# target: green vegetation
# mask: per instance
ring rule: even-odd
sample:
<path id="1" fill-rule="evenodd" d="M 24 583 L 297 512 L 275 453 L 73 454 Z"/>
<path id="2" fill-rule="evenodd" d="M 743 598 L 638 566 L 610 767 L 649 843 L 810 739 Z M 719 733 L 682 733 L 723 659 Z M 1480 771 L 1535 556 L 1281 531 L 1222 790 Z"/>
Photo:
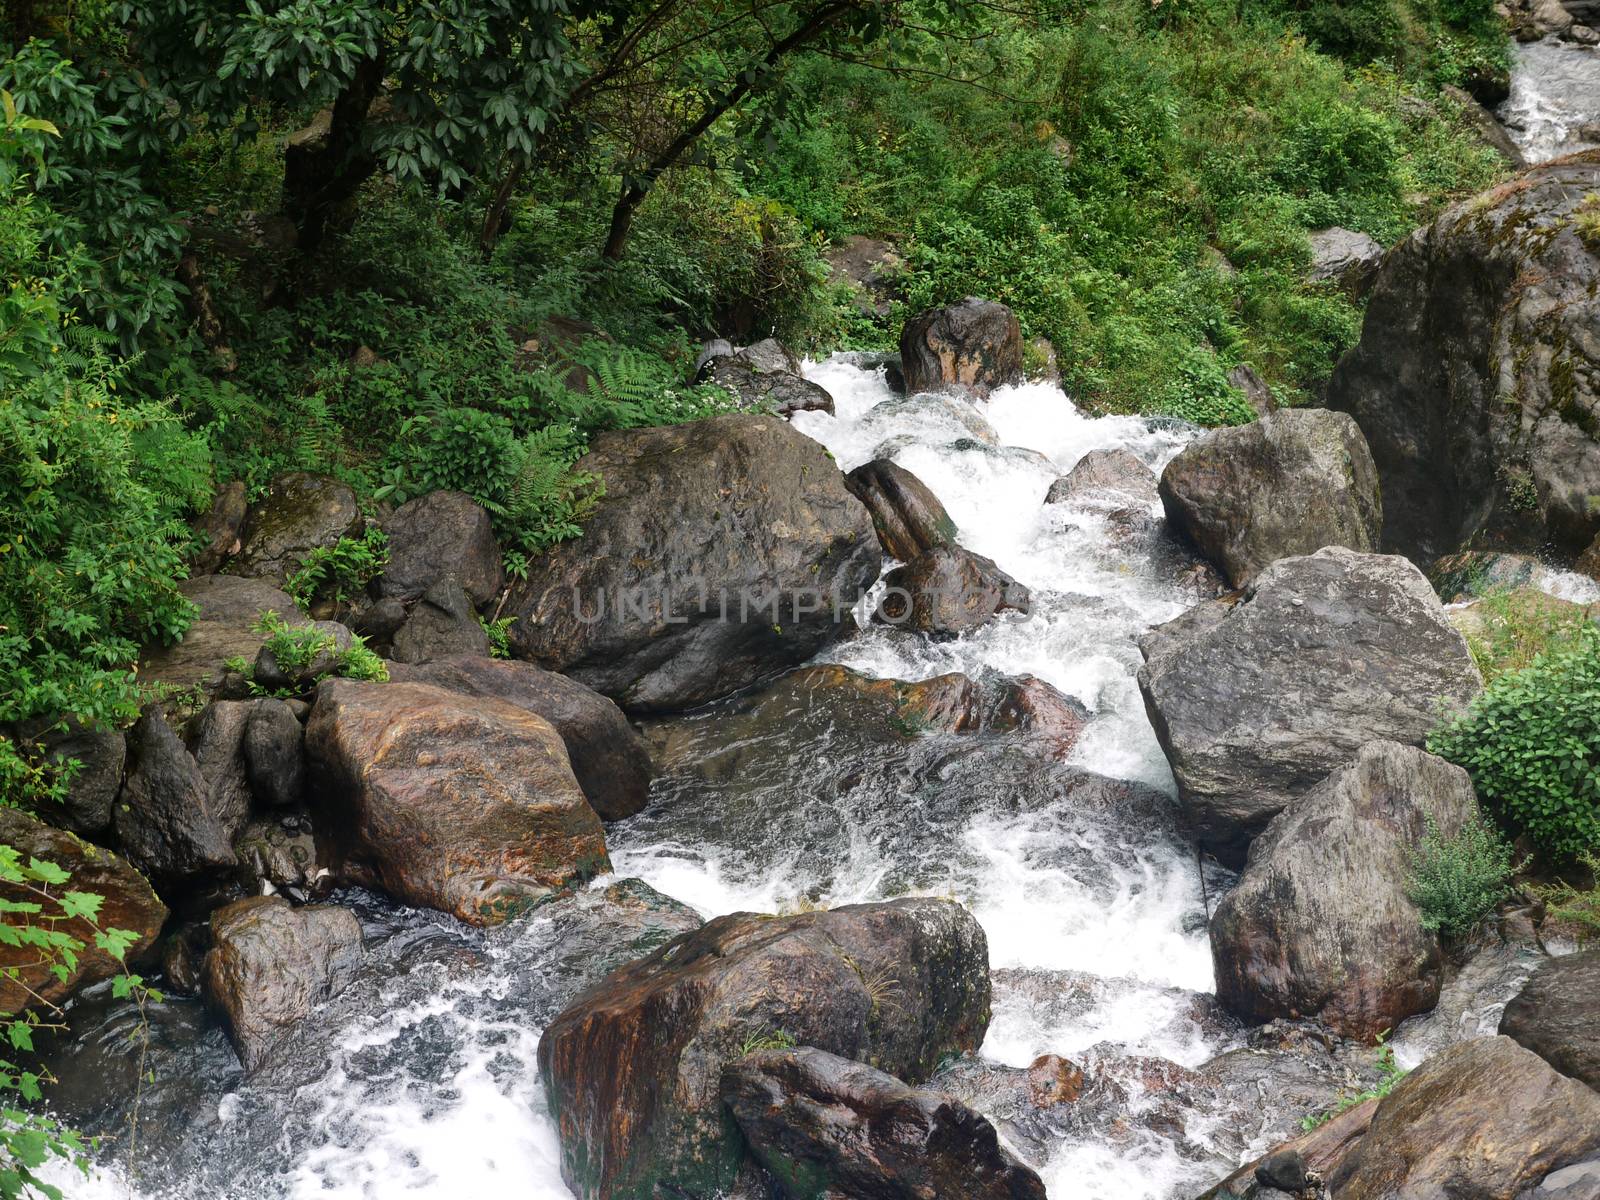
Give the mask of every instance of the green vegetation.
<path id="1" fill-rule="evenodd" d="M 1541 889 L 1541 895 L 1547 905 L 1546 921 L 1557 926 L 1564 926 L 1575 932 L 1580 942 L 1585 945 L 1600 939 L 1600 853 L 1586 852 L 1578 856 L 1579 864 L 1593 882 L 1587 889 L 1567 881 L 1559 881 Z"/>
<path id="2" fill-rule="evenodd" d="M 1319 1111 L 1301 1119 L 1301 1128 L 1308 1132 L 1317 1128 L 1343 1113 L 1367 1101 L 1387 1097 L 1395 1086 L 1409 1071 L 1399 1066 L 1392 1047 L 1386 1043 L 1386 1031 L 1378 1037 L 1375 1064 L 1379 1077 L 1378 1081 L 1372 1088 L 1354 1093 L 1341 1093 L 1329 1104 Z"/>
<path id="3" fill-rule="evenodd" d="M 353 634 L 350 646 L 340 649 L 334 635 L 312 625 L 289 625 L 279 613 L 269 611 L 262 614 L 252 629 L 263 636 L 263 650 L 270 654 L 277 675 L 289 680 L 288 684 L 278 684 L 272 679 L 262 680 L 257 677 L 256 665 L 242 658 L 230 658 L 225 665 L 227 669 L 245 677 L 252 695 L 294 696 L 309 693 L 323 678 L 336 677 L 382 682 L 388 679 L 387 668 L 381 658 L 366 646 L 362 638 Z"/>
<path id="4" fill-rule="evenodd" d="M 514 618 L 506 617 L 486 619 L 479 615 L 478 619 L 488 640 L 491 658 L 506 659 L 511 658 L 510 639 L 510 628 Z"/>
<path id="5" fill-rule="evenodd" d="M 1471 653 L 1489 683 L 1506 673 L 1523 670 L 1545 653 L 1574 649 L 1582 639 L 1584 626 L 1591 623 L 1586 613 L 1530 587 L 1491 591 L 1471 607 L 1472 623 L 1464 631 Z"/>
<path id="6" fill-rule="evenodd" d="M 331 547 L 314 547 L 306 556 L 300 568 L 288 576 L 284 590 L 303 608 L 309 608 L 314 601 L 321 599 L 344 603 L 359 593 L 382 572 L 388 561 L 388 540 L 381 528 L 372 525 L 358 538 L 342 538 Z"/>
<path id="7" fill-rule="evenodd" d="M 1453 838 L 1442 835 L 1430 815 L 1424 836 L 1410 856 L 1409 896 L 1423 911 L 1423 927 L 1457 939 L 1471 933 L 1509 893 L 1509 880 L 1513 872 L 1512 849 L 1503 836 L 1477 815 Z"/>
<path id="8" fill-rule="evenodd" d="M 1429 750 L 1467 769 L 1486 810 L 1513 835 L 1526 835 L 1541 853 L 1565 859 L 1600 847 L 1600 626 L 1586 621 L 1571 644 L 1539 655 L 1529 666 L 1496 677 L 1469 710 L 1446 724 L 1429 738 Z"/>

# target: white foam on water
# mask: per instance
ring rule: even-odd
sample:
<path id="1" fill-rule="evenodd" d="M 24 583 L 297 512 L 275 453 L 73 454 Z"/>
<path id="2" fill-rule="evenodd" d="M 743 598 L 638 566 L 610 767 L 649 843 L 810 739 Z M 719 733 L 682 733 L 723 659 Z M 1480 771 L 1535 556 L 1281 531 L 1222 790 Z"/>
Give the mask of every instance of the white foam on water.
<path id="1" fill-rule="evenodd" d="M 1600 123 L 1600 51 L 1551 38 L 1513 46 L 1510 95 L 1496 113 L 1529 163 L 1536 163 L 1597 145 L 1582 136 L 1581 129 Z"/>

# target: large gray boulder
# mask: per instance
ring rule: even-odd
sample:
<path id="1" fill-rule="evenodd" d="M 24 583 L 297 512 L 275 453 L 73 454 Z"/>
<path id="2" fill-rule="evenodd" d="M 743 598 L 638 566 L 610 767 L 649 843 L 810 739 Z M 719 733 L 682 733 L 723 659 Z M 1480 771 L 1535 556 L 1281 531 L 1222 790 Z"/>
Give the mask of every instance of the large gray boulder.
<path id="1" fill-rule="evenodd" d="M 1350 764 L 1337 770 L 1278 815 L 1250 847 L 1248 866 L 1217 907 L 1210 930 L 1219 999 L 1233 1012 L 1256 1024 L 1281 1017 L 1314 1017 L 1339 1035 L 1366 1040 L 1395 1028 L 1404 1017 L 1433 1008 L 1439 994 L 1442 962 L 1437 935 L 1423 928 L 1421 911 L 1407 893 L 1410 855 L 1431 821 L 1444 838 L 1456 837 L 1478 811 L 1472 784 L 1464 770 L 1414 747 L 1379 740 L 1363 746 Z"/>
<path id="2" fill-rule="evenodd" d="M 215 795 L 199 765 L 168 725 L 161 707 L 148 706 L 128 734 L 128 770 L 114 817 L 115 839 L 129 861 L 162 888 L 176 888 L 190 883 L 212 881 L 227 873 L 234 864 L 232 840 L 247 818 L 231 794 Z"/>
<path id="3" fill-rule="evenodd" d="M 800 360 L 776 339 L 768 338 L 751 346 L 708 357 L 697 373 L 697 380 L 721 386 L 733 396 L 738 407 L 746 410 L 771 411 L 785 418 L 798 411 L 834 412 L 834 398 L 821 386 L 803 377 Z"/>
<path id="4" fill-rule="evenodd" d="M 939 638 L 952 638 L 979 628 L 1003 611 L 1030 612 L 1032 599 L 1027 588 L 1003 571 L 993 560 L 952 544 L 935 546 L 885 575 L 886 591 L 875 616 L 879 620 Z"/>
<path id="5" fill-rule="evenodd" d="M 1265 571 L 1236 603 L 1226 599 L 1203 604 L 1140 641 L 1146 660 L 1138 675 L 1147 710 L 1176 777 L 1182 816 L 1191 835 L 1230 866 L 1243 863 L 1248 843 L 1277 813 L 1346 762 L 1368 741 L 1387 739 L 1418 746 L 1441 719 L 1441 711 L 1462 707 L 1482 690 L 1482 678 L 1463 637 L 1447 620 L 1439 600 L 1420 570 L 1404 559 L 1328 547 L 1313 555 L 1284 559 Z"/>
<path id="6" fill-rule="evenodd" d="M 179 582 L 179 590 L 196 608 L 196 617 L 179 641 L 171 645 L 148 645 L 141 651 L 138 671 L 140 682 L 183 690 L 195 687 L 208 694 L 216 691 L 226 675 L 224 664 L 229 658 L 255 659 L 263 641 L 253 627 L 265 612 L 276 612 L 290 625 L 309 624 L 290 596 L 269 580 L 207 574 Z"/>
<path id="7" fill-rule="evenodd" d="M 382 522 L 388 541 L 388 561 L 378 582 L 381 595 L 408 601 L 417 599 L 441 579 L 452 575 L 476 605 L 484 605 L 496 596 L 505 582 L 500 550 L 487 512 L 463 492 L 435 491 L 408 501 Z"/>
<path id="8" fill-rule="evenodd" d="M 433 660 L 462 655 L 489 656 L 490 648 L 487 632 L 479 620 L 469 595 L 455 578 L 447 575 L 435 581 L 411 610 L 405 624 L 394 634 L 391 655 L 395 661 L 405 663 L 425 663 Z"/>
<path id="9" fill-rule="evenodd" d="M 264 497 L 250 508 L 241 533 L 241 548 L 229 564 L 230 574 L 281 582 L 300 567 L 313 549 L 332 546 L 344 537 L 354 535 L 361 527 L 362 517 L 355 493 L 349 486 L 330 477 L 307 472 L 292 472 L 273 478 Z"/>
<path id="10" fill-rule="evenodd" d="M 1477 538 L 1531 551 L 1550 541 L 1576 555 L 1600 533 L 1600 343 L 1600 256 L 1581 237 L 1577 209 L 1600 188 L 1600 151 L 1586 151 L 1532 167 L 1512 181 L 1451 208 L 1389 253 L 1373 289 L 1360 341 L 1338 364 L 1327 390 L 1328 405 L 1352 413 L 1366 435 L 1382 481 L 1385 514 L 1384 546 L 1423 560 L 1452 552 Z"/>
<path id="11" fill-rule="evenodd" d="M 62 770 L 68 762 L 78 764 L 58 803 L 46 806 L 43 814 L 55 825 L 72 832 L 90 836 L 103 832 L 112 821 L 114 801 L 120 789 L 126 757 L 125 736 L 120 730 L 102 725 L 88 725 L 70 717 L 59 720 L 37 718 L 15 724 L 11 731 L 17 747 L 32 757 Z"/>
<path id="12" fill-rule="evenodd" d="M 928 1197 L 960 1197 L 964 1200 L 1046 1200 L 1041 1178 L 1000 1144 L 995 1128 L 979 1113 L 938 1093 L 915 1088 L 870 1066 L 810 1047 L 756 1052 L 730 1065 L 723 1073 L 723 1096 L 754 1155 L 790 1200 L 825 1200 L 829 1197 L 871 1197 L 875 1200 L 923 1200 Z"/>
<path id="13" fill-rule="evenodd" d="M 1198 439 L 1168 463 L 1160 479 L 1160 496 L 1169 521 L 1192 540 L 1203 555 L 1221 569 L 1232 586 L 1242 588 L 1278 559 L 1315 552 L 1325 546 L 1342 546 L 1362 552 L 1376 550 L 1381 528 L 1381 506 L 1376 469 L 1360 429 L 1348 414 L 1314 410 L 1283 410 L 1242 426 L 1215 430 Z"/>
<path id="14" fill-rule="evenodd" d="M 511 631 L 515 656 L 574 677 L 632 711 L 657 712 L 688 708 L 732 693 L 773 672 L 802 663 L 839 635 L 850 608 L 876 579 L 882 560 L 867 511 L 845 488 L 842 475 L 822 447 L 775 417 L 734 414 L 689 424 L 602 434 L 578 466 L 603 478 L 607 493 L 584 524 L 584 537 L 558 546 L 531 564 L 527 579 L 514 586 L 506 611 L 518 618 Z"/>
<path id="15" fill-rule="evenodd" d="M 1564 1074 L 1588 1084 L 1600 1093 L 1600 948 L 1552 959 L 1541 966 L 1504 1011 L 1498 1030 L 1533 1051 Z"/>
<path id="16" fill-rule="evenodd" d="M 1339 227 L 1330 227 L 1312 232 L 1309 237 L 1312 261 L 1308 276 L 1312 281 L 1331 283 L 1357 298 L 1368 290 L 1378 270 L 1384 254 L 1384 247 L 1369 235 Z"/>
<path id="17" fill-rule="evenodd" d="M 970 296 L 956 304 L 926 311 L 909 320 L 901 333 L 900 348 L 906 391 L 912 394 L 955 387 L 986 397 L 993 388 L 1023 380 L 1023 351 L 1020 324 L 1012 311 L 1002 304 Z"/>
<path id="18" fill-rule="evenodd" d="M 775 918 L 746 912 L 721 917 L 609 975 L 552 1020 L 539 1041 L 539 1072 L 560 1134 L 563 1177 L 581 1200 L 614 1200 L 669 1195 L 711 1200 L 731 1188 L 746 1166 L 746 1146 L 725 1110 L 721 1092 L 723 1067 L 765 1044 L 802 1044 L 872 1065 L 914 1083 L 927 1079 L 944 1057 L 977 1050 L 988 1022 L 990 1001 L 986 938 L 971 914 L 948 900 L 913 898 Z"/>

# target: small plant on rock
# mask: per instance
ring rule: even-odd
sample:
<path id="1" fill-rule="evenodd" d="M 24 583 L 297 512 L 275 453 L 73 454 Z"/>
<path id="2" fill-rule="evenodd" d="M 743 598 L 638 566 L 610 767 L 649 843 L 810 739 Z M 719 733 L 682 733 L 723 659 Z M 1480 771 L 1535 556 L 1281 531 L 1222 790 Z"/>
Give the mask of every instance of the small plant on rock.
<path id="1" fill-rule="evenodd" d="M 300 568 L 288 577 L 286 589 L 299 605 L 308 608 L 314 600 L 326 598 L 342 604 L 361 591 L 387 566 L 389 552 L 387 535 L 379 527 L 371 526 L 358 538 L 342 538 L 333 546 L 314 548 L 307 556 Z"/>
<path id="2" fill-rule="evenodd" d="M 1301 1120 L 1301 1129 L 1310 1132 L 1343 1113 L 1369 1100 L 1383 1098 L 1389 1095 L 1393 1088 L 1409 1072 L 1399 1065 L 1392 1047 L 1386 1041 L 1388 1030 L 1378 1036 L 1375 1063 L 1379 1076 L 1378 1082 L 1371 1088 L 1355 1093 L 1341 1093 L 1321 1111 L 1308 1115 Z"/>
<path id="3" fill-rule="evenodd" d="M 368 681 L 385 682 L 389 677 L 384 661 L 367 646 L 361 637 L 353 634 L 350 646 L 340 651 L 334 635 L 312 625 L 289 625 L 276 611 L 265 611 L 252 628 L 264 638 L 262 649 L 269 652 L 276 666 L 278 675 L 297 682 L 287 687 L 258 679 L 255 665 L 240 656 L 227 659 L 225 667 L 244 676 L 253 695 L 291 696 L 308 691 L 324 678 L 337 677 Z"/>
<path id="4" fill-rule="evenodd" d="M 1456 939 L 1466 935 L 1491 913 L 1508 892 L 1508 881 L 1513 871 L 1512 848 L 1500 834 L 1479 817 L 1473 817 L 1455 837 L 1444 837 L 1431 815 L 1426 820 L 1426 833 L 1410 855 L 1410 876 L 1406 892 L 1423 912 L 1423 927 Z"/>

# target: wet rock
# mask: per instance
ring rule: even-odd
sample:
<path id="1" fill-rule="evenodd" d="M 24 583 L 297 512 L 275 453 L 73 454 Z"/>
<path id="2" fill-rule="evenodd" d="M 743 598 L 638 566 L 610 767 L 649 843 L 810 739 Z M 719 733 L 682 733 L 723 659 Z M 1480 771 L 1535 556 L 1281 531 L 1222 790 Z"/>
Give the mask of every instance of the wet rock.
<path id="1" fill-rule="evenodd" d="M 211 918 L 212 947 L 204 963 L 204 990 L 209 1003 L 219 1012 L 247 1073 L 257 1071 L 270 1059 L 275 1048 L 318 1004 L 339 993 L 354 977 L 360 965 L 362 944 L 360 925 L 350 910 L 326 904 L 296 908 L 280 897 L 259 896 L 236 902 L 216 911 Z"/>
<path id="2" fill-rule="evenodd" d="M 857 307 L 863 312 L 886 317 L 900 292 L 899 277 L 906 264 L 893 242 L 853 234 L 823 254 L 833 279 L 845 281 L 855 294 Z"/>
<path id="3" fill-rule="evenodd" d="M 318 652 L 305 664 L 281 663 L 272 648 L 263 643 L 255 654 L 252 672 L 253 681 L 261 687 L 276 692 L 286 691 L 301 694 L 310 691 L 319 679 L 335 671 L 344 655 L 355 643 L 350 628 L 336 621 L 314 621 L 305 623 L 325 640 Z"/>
<path id="4" fill-rule="evenodd" d="M 1308 1167 L 1305 1159 L 1299 1151 L 1290 1149 L 1273 1152 L 1266 1157 L 1255 1167 L 1256 1180 L 1266 1186 L 1293 1193 L 1303 1191 L 1308 1186 Z"/>
<path id="5" fill-rule="evenodd" d="M 1305 409 L 1285 410 L 1245 425 L 1210 431 L 1168 462 L 1160 480 L 1160 493 L 1169 523 L 1189 537 L 1206 557 L 1220 567 L 1234 587 L 1246 586 L 1274 561 L 1336 545 L 1369 552 L 1377 546 L 1382 518 L 1376 469 L 1359 428 L 1347 414 Z"/>
<path id="6" fill-rule="evenodd" d="M 467 695 L 489 697 L 518 706 L 547 720 L 560 735 L 568 753 L 572 771 L 592 807 L 603 820 L 617 820 L 635 814 L 646 806 L 653 769 L 644 742 L 613 702 L 574 680 L 522 662 L 468 656 L 446 658 L 415 666 L 399 665 L 391 667 L 391 681 L 425 683 Z"/>
<path id="7" fill-rule="evenodd" d="M 252 807 L 253 791 L 250 783 L 244 745 L 247 726 L 256 706 L 255 701 L 213 701 L 196 718 L 189 731 L 187 746 L 205 782 L 207 807 L 230 841 L 246 823 Z"/>
<path id="8" fill-rule="evenodd" d="M 1419 745 L 1438 723 L 1441 711 L 1465 706 L 1482 688 L 1481 677 L 1462 636 L 1450 625 L 1427 579 L 1405 559 L 1327 547 L 1313 555 L 1282 560 L 1266 570 L 1239 601 L 1214 600 L 1155 630 L 1140 642 L 1146 661 L 1138 679 L 1153 726 L 1176 775 L 1183 821 L 1193 837 L 1228 864 L 1242 864 L 1249 841 L 1283 808 L 1351 759 L 1363 743 L 1384 739 Z"/>
<path id="9" fill-rule="evenodd" d="M 468 595 L 453 576 L 445 576 L 432 584 L 393 639 L 392 658 L 401 663 L 423 663 L 442 658 L 463 655 L 489 656 L 489 640 Z"/>
<path id="10" fill-rule="evenodd" d="M 1465 551 L 1438 559 L 1428 568 L 1427 575 L 1443 601 L 1448 604 L 1520 589 L 1543 589 L 1554 583 L 1557 573 L 1531 556 L 1487 551 Z"/>
<path id="11" fill-rule="evenodd" d="M 1563 1074 L 1583 1082 L 1600 1092 L 1600 950 L 1590 950 L 1549 960 L 1533 976 L 1517 997 L 1506 1006 L 1498 1031 L 1531 1050 Z"/>
<path id="12" fill-rule="evenodd" d="M 1578 557 L 1574 565 L 1574 570 L 1600 581 L 1600 534 L 1595 539 L 1584 553 Z"/>
<path id="13" fill-rule="evenodd" d="M 743 1141 L 724 1114 L 720 1093 L 722 1068 L 766 1042 L 781 1038 L 873 1065 L 915 1083 L 927 1078 L 943 1056 L 977 1050 L 989 1015 L 987 946 L 981 927 L 960 907 L 944 900 L 916 898 L 775 918 L 745 913 L 722 917 L 606 977 L 551 1021 L 539 1043 L 539 1071 L 561 1138 L 563 1177 L 582 1200 L 651 1195 L 658 1190 L 707 1198 L 732 1185 L 746 1156 Z"/>
<path id="14" fill-rule="evenodd" d="M 1585 151 L 1536 166 L 1507 183 L 1452 208 L 1402 242 L 1385 261 L 1367 310 L 1360 342 L 1340 360 L 1327 389 L 1328 406 L 1352 413 L 1364 431 L 1381 477 L 1385 512 L 1384 545 L 1425 561 L 1472 543 L 1535 550 L 1548 541 L 1576 555 L 1600 533 L 1600 451 L 1596 419 L 1600 407 L 1600 352 L 1591 333 L 1600 317 L 1600 260 L 1579 238 L 1576 210 L 1584 195 L 1600 189 L 1600 151 Z"/>
<path id="15" fill-rule="evenodd" d="M 160 969 L 162 974 L 161 989 L 164 994 L 197 995 L 203 986 L 204 957 L 210 948 L 210 925 L 208 919 L 202 921 L 185 921 L 161 940 L 159 954 Z"/>
<path id="16" fill-rule="evenodd" d="M 1480 101 L 1464 89 L 1451 85 L 1441 87 L 1441 93 L 1455 103 L 1469 125 L 1483 143 L 1496 151 L 1507 165 L 1515 169 L 1521 169 L 1528 165 L 1524 155 L 1504 127 Z"/>
<path id="17" fill-rule="evenodd" d="M 869 510 L 881 546 L 886 554 L 902 562 L 908 562 L 933 547 L 954 544 L 957 534 L 956 527 L 940 501 L 924 483 L 909 471 L 888 459 L 876 459 L 850 471 L 845 477 L 845 485 Z"/>
<path id="18" fill-rule="evenodd" d="M 304 795 L 305 780 L 304 729 L 291 708 L 282 700 L 262 699 L 255 702 L 244 729 L 243 750 L 247 775 L 253 797 L 259 805 L 268 808 L 286 808 L 298 803 Z"/>
<path id="19" fill-rule="evenodd" d="M 1478 810 L 1470 779 L 1463 770 L 1417 748 L 1392 742 L 1372 742 L 1362 747 L 1351 764 L 1336 771 L 1275 818 L 1250 847 L 1249 861 L 1236 886 L 1220 901 L 1210 926 L 1219 1000 L 1242 1017 L 1258 1022 L 1278 1017 L 1313 1017 L 1340 1036 L 1369 1040 L 1397 1027 L 1402 1019 L 1431 1008 L 1440 994 L 1442 961 L 1437 936 L 1423 928 L 1421 911 L 1407 894 L 1409 859 L 1430 818 L 1443 837 L 1456 837 Z"/>
<path id="20" fill-rule="evenodd" d="M 1004 305 L 970 296 L 957 304 L 925 311 L 907 322 L 900 340 L 900 351 L 907 392 L 916 393 L 958 387 L 985 397 L 995 387 L 1022 381 L 1023 355 L 1020 325 L 1015 315 Z"/>
<path id="21" fill-rule="evenodd" d="M 718 385 L 733 394 L 742 410 L 769 410 L 786 417 L 797 411 L 822 411 L 831 414 L 835 411 L 833 397 L 823 387 L 802 377 L 800 360 L 776 339 L 768 338 L 749 347 L 709 358 L 697 373 L 697 380 Z"/>
<path id="22" fill-rule="evenodd" d="M 395 635 L 406 622 L 408 611 L 404 603 L 396 597 L 389 596 L 357 603 L 348 618 L 349 627 L 375 648 L 390 646 Z"/>
<path id="23" fill-rule="evenodd" d="M 1281 1200 L 1283 1190 L 1271 1180 L 1280 1177 L 1281 1163 L 1298 1160 L 1307 1176 L 1314 1175 L 1319 1179 L 1348 1157 L 1370 1126 L 1377 1103 L 1374 1099 L 1355 1106 L 1309 1132 L 1288 1142 L 1236 1171 L 1215 1187 L 1203 1193 L 1199 1200 Z M 1267 1179 L 1261 1176 L 1262 1167 L 1267 1167 Z"/>
<path id="24" fill-rule="evenodd" d="M 224 679 L 224 661 L 234 657 L 254 660 L 263 639 L 253 628 L 264 612 L 275 611 L 290 624 L 307 624 L 289 595 L 265 580 L 207 574 L 179 582 L 179 591 L 197 606 L 197 616 L 180 641 L 171 646 L 147 645 L 141 652 L 138 670 L 140 682 L 182 690 L 196 687 L 207 693 L 215 692 Z"/>
<path id="25" fill-rule="evenodd" d="M 601 434 L 579 466 L 604 478 L 607 493 L 584 526 L 584 538 L 557 546 L 530 566 L 528 579 L 514 586 L 507 612 L 519 618 L 511 631 L 515 656 L 574 677 L 634 712 L 674 711 L 705 703 L 809 658 L 838 635 L 843 615 L 875 579 L 882 561 L 869 517 L 821 446 L 775 418 L 735 414 L 684 425 Z"/>
<path id="26" fill-rule="evenodd" d="M 526 910 L 610 867 L 601 825 L 573 776 L 562 738 L 544 718 L 505 702 L 411 683 L 376 684 L 330 678 L 320 685 L 305 737 L 314 805 L 340 839 L 346 876 L 382 889 L 401 901 L 439 909 L 474 924 L 493 924 Z"/>
<path id="27" fill-rule="evenodd" d="M 1246 364 L 1239 364 L 1227 373 L 1227 381 L 1241 392 L 1247 402 L 1258 417 L 1265 417 L 1277 411 L 1279 406 L 1271 388 L 1252 367 Z"/>
<path id="28" fill-rule="evenodd" d="M 306 472 L 294 472 L 274 477 L 265 496 L 250 508 L 241 536 L 241 549 L 230 564 L 230 573 L 247 578 L 264 578 L 280 583 L 301 566 L 311 550 L 336 544 L 342 538 L 360 532 L 361 514 L 353 489 L 329 477 Z"/>
<path id="29" fill-rule="evenodd" d="M 1003 610 L 1030 612 L 1031 600 L 1028 589 L 1001 570 L 992 560 L 955 545 L 937 546 L 889 572 L 885 578 L 888 588 L 875 617 L 880 621 L 938 637 L 954 637 L 981 627 Z"/>
<path id="30" fill-rule="evenodd" d="M 1409 1074 L 1377 1105 L 1366 1136 L 1325 1176 L 1330 1193 L 1342 1200 L 1387 1200 L 1391 1197 L 1431 1196 L 1497 1200 L 1511 1197 L 1600 1148 L 1600 1094 L 1552 1070 L 1544 1061 L 1505 1036 L 1467 1040 L 1445 1049 Z"/>
<path id="31" fill-rule="evenodd" d="M 1124 449 L 1093 450 L 1083 456 L 1065 476 L 1053 482 L 1046 496 L 1046 503 L 1077 503 L 1110 495 L 1128 503 L 1152 505 L 1158 500 L 1158 481 L 1153 471 L 1133 453 Z"/>
<path id="32" fill-rule="evenodd" d="M 841 1196 L 912 1200 L 938 1196 L 961 1197 L 965 1200 L 1044 1200 L 1045 1190 L 1039 1176 L 1003 1149 L 993 1126 L 978 1113 L 933 1091 L 916 1089 L 872 1067 L 810 1047 L 756 1052 L 723 1069 L 723 1096 L 753 1154 L 788 1196 L 796 1199 Z"/>
<path id="33" fill-rule="evenodd" d="M 1069 758 L 1090 718 L 1090 714 L 1082 703 L 1035 676 L 1023 675 L 986 689 L 992 696 L 984 721 L 985 728 L 999 732 L 1026 731 L 1034 745 L 1061 762 Z"/>
<path id="34" fill-rule="evenodd" d="M 127 861 L 105 849 L 83 841 L 70 833 L 52 828 L 15 809 L 0 807 L 0 844 L 15 848 L 23 862 L 36 858 L 60 867 L 71 875 L 70 889 L 102 896 L 98 920 L 99 927 L 126 929 L 138 935 L 124 957 L 130 965 L 141 961 L 159 934 L 169 912 L 143 876 Z M 72 963 L 62 963 L 66 978 L 55 973 L 50 962 L 41 962 L 38 946 L 0 944 L 0 1011 L 18 1015 L 38 1005 L 59 1005 L 78 989 L 112 977 L 123 968 L 93 941 L 96 930 L 80 918 L 61 922 L 53 927 L 84 944 Z M 0 883 L 0 899 L 13 903 L 37 903 L 37 897 L 13 885 Z"/>
<path id="35" fill-rule="evenodd" d="M 164 888 L 216 877 L 233 865 L 232 837 L 241 822 L 239 813 L 230 808 L 214 812 L 208 784 L 197 763 L 167 723 L 159 705 L 148 707 L 128 734 L 129 766 L 114 818 L 116 840 L 130 862 Z"/>
<path id="36" fill-rule="evenodd" d="M 1307 278 L 1315 282 L 1330 282 L 1354 297 L 1360 297 L 1369 291 L 1384 255 L 1384 247 L 1370 236 L 1338 227 L 1331 227 L 1310 233 L 1312 264 Z"/>
<path id="37" fill-rule="evenodd" d="M 191 575 L 212 575 L 233 555 L 241 549 L 240 538 L 248 508 L 243 481 L 235 480 L 218 491 L 210 508 L 191 522 L 201 546 L 190 555 Z"/>
<path id="38" fill-rule="evenodd" d="M 58 764 L 75 761 L 78 765 L 59 804 L 47 807 L 43 814 L 54 826 L 89 836 L 103 832 L 111 823 L 115 798 L 121 786 L 126 756 L 126 743 L 122 731 L 104 726 L 87 726 L 69 717 L 58 722 L 37 719 L 19 723 L 13 728 L 17 746 L 31 758 Z"/>
<path id="39" fill-rule="evenodd" d="M 934 433 L 947 434 L 952 444 L 966 438 L 997 448 L 1000 444 L 999 434 L 977 409 L 973 401 L 955 394 L 917 393 L 880 402 L 869 413 L 863 427 L 868 431 L 900 427 L 908 420 L 916 422 L 923 432 L 921 437 L 899 433 L 880 442 L 873 452 L 873 458 L 891 458 L 906 446 L 917 444 Z"/>
<path id="40" fill-rule="evenodd" d="M 234 845 L 241 883 L 253 893 L 280 892 L 300 903 L 327 893 L 335 882 L 336 855 L 330 840 L 319 836 L 310 819 L 290 815 L 252 821 L 239 833 Z"/>
<path id="41" fill-rule="evenodd" d="M 411 500 L 382 522 L 389 546 L 389 559 L 377 583 L 381 595 L 409 602 L 422 596 L 431 586 L 452 575 L 476 605 L 484 605 L 497 596 L 505 582 L 500 550 L 494 536 L 489 513 L 462 492 L 437 490 Z"/>

